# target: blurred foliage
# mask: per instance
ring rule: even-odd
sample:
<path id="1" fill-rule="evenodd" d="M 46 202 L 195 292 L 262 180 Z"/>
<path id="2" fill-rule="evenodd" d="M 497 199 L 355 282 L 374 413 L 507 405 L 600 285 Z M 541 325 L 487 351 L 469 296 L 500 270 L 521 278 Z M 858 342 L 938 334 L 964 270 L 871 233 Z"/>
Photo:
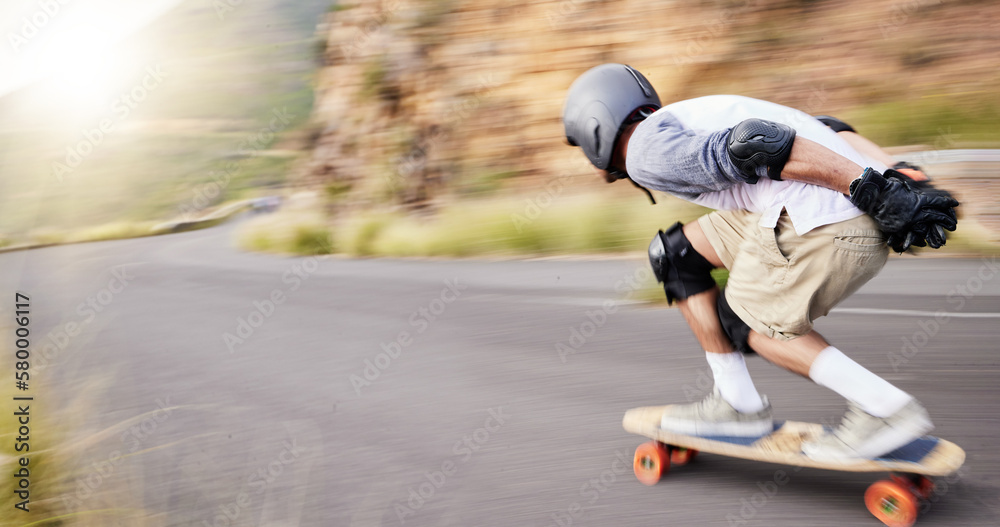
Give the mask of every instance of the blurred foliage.
<path id="1" fill-rule="evenodd" d="M 0 385 L 0 397 L 7 401 L 18 395 L 30 395 L 35 398 L 29 404 L 29 452 L 16 452 L 14 439 L 21 424 L 13 410 L 0 413 L 0 469 L 5 475 L 0 481 L 0 506 L 5 511 L 0 516 L 0 527 L 33 526 L 37 525 L 95 527 L 110 525 L 127 525 L 141 527 L 163 525 L 157 516 L 142 510 L 144 483 L 142 475 L 130 461 L 130 457 L 144 454 L 153 445 L 146 445 L 146 450 L 129 451 L 123 443 L 108 440 L 120 438 L 128 428 L 150 417 L 149 413 L 136 416 L 103 429 L 94 429 L 99 413 L 93 404 L 110 381 L 110 375 L 102 379 L 73 379 L 72 397 L 45 388 L 42 379 L 50 376 L 53 367 L 67 367 L 74 359 L 61 357 L 59 365 L 49 361 L 34 350 L 30 392 L 17 392 L 12 382 Z M 20 467 L 19 458 L 28 457 L 30 492 L 27 514 L 13 507 L 22 500 L 14 492 L 19 479 L 12 476 Z M 12 322 L 0 328 L 4 342 L 14 342 Z M 12 357 L 10 349 L 3 354 Z M 44 371 L 38 367 L 44 363 Z"/>
<path id="2" fill-rule="evenodd" d="M 459 257 L 512 254 L 609 253 L 634 250 L 647 244 L 652 234 L 678 219 L 689 220 L 704 212 L 703 208 L 665 196 L 660 204 L 652 208 L 642 195 L 610 198 L 588 193 L 552 200 L 544 193 L 532 199 L 507 197 L 501 198 L 484 198 L 454 203 L 430 215 L 414 216 L 402 212 L 366 211 L 343 218 L 332 227 L 332 237 L 337 240 L 336 251 L 353 256 L 442 256 Z M 303 214 L 291 211 L 285 211 L 243 224 L 238 235 L 241 246 L 256 250 L 305 254 L 293 244 L 279 242 L 279 238 L 290 238 L 301 229 Z"/>
<path id="3" fill-rule="evenodd" d="M 403 219 L 397 216 L 384 213 L 375 213 L 373 214 L 362 214 L 358 217 L 349 219 L 341 227 L 341 237 L 344 241 L 343 249 L 346 254 L 363 257 L 372 256 L 383 256 L 391 253 L 381 254 L 375 249 L 374 245 L 386 228 L 393 222 Z"/>
<path id="4" fill-rule="evenodd" d="M 332 240 L 330 230 L 324 225 L 314 225 L 300 225 L 295 229 L 290 248 L 290 252 L 297 254 L 311 255 L 328 254 L 333 252 Z"/>
<path id="5" fill-rule="evenodd" d="M 346 215 L 333 222 L 324 220 L 306 208 L 285 210 L 253 220 L 241 226 L 238 235 L 239 244 L 246 249 L 291 254 L 320 254 L 331 251 L 357 257 L 455 257 L 618 253 L 644 250 L 653 233 L 677 221 L 688 222 L 705 213 L 705 209 L 669 196 L 657 196 L 658 204 L 652 207 L 642 194 L 584 192 L 572 194 L 542 193 L 527 197 L 497 196 L 451 202 L 434 211 L 419 214 L 373 209 Z M 963 218 L 959 232 L 950 234 L 947 246 L 933 254 L 990 254 L 1000 250 L 994 237 L 973 219 Z M 729 276 L 723 269 L 712 273 L 722 287 Z M 323 239 L 321 244 L 295 241 Z M 322 246 L 326 251 L 314 252 L 315 246 Z"/>
<path id="6" fill-rule="evenodd" d="M 154 222 L 129 222 L 119 221 L 87 228 L 74 232 L 72 236 L 68 239 L 75 242 L 90 241 L 97 241 L 138 237 L 147 236 L 153 234 Z"/>
<path id="7" fill-rule="evenodd" d="M 335 181 L 328 184 L 324 187 L 324 192 L 329 201 L 337 201 L 345 197 L 350 191 L 353 186 L 349 183 Z"/>
<path id="8" fill-rule="evenodd" d="M 956 148 L 958 143 L 983 142 L 993 142 L 997 140 L 1000 120 L 1000 103 L 992 91 L 952 96 L 934 96 L 913 100 L 883 102 L 860 107 L 846 113 L 845 117 L 868 137 L 877 143 L 885 146 L 900 145 L 928 145 L 934 149 Z"/>
<path id="9" fill-rule="evenodd" d="M 455 0 L 422 0 L 418 13 L 415 26 L 422 29 L 433 28 L 442 24 L 446 16 L 455 10 L 458 5 Z"/>
<path id="10" fill-rule="evenodd" d="M 388 88 L 385 82 L 387 73 L 384 57 L 376 57 L 368 62 L 364 71 L 363 83 L 361 89 L 361 95 L 366 98 L 374 98 L 382 95 Z"/>
<path id="11" fill-rule="evenodd" d="M 464 178 L 462 184 L 458 190 L 463 194 L 471 195 L 492 193 L 500 190 L 505 182 L 517 176 L 518 172 L 514 170 L 502 170 L 496 171 L 474 173 Z"/>
<path id="12" fill-rule="evenodd" d="M 49 411 L 48 405 L 33 402 L 29 404 L 31 433 L 29 463 L 30 480 L 29 514 L 25 514 L 13 507 L 22 500 L 16 494 L 18 479 L 12 475 L 20 469 L 19 460 L 26 453 L 14 451 L 15 439 L 19 424 L 13 410 L 0 413 L 0 469 L 5 475 L 0 481 L 0 506 L 5 511 L 0 517 L 0 527 L 11 527 L 23 525 L 28 518 L 43 518 L 55 516 L 61 511 L 61 504 L 54 499 L 42 500 L 35 496 L 54 496 L 66 490 L 69 483 L 64 463 L 70 461 L 64 456 L 54 455 L 53 446 L 62 442 L 68 431 L 54 423 L 51 417 L 46 418 L 44 412 Z M 20 394 L 12 389 L 3 388 L 0 393 L 6 401 Z M 3 386 L 14 386 L 11 382 Z"/>
<path id="13" fill-rule="evenodd" d="M 251 219 L 239 227 L 236 234 L 237 245 L 248 250 L 281 254 L 320 255 L 335 252 L 334 238 L 330 229 L 320 213 L 283 208 L 272 214 L 261 215 Z"/>

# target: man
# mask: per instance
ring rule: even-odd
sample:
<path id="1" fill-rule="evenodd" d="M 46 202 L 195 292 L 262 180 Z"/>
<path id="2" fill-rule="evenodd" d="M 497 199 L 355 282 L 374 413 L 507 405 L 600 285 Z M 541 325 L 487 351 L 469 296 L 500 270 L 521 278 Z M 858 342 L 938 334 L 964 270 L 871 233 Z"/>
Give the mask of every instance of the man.
<path id="1" fill-rule="evenodd" d="M 670 302 L 676 302 L 705 352 L 715 380 L 715 391 L 699 403 L 676 406 L 663 415 L 660 427 L 685 434 L 759 436 L 773 430 L 771 405 L 757 391 L 747 370 L 743 353 L 753 352 L 848 399 L 848 412 L 837 430 L 803 446 L 803 452 L 816 460 L 845 460 L 876 457 L 906 444 L 934 428 L 925 410 L 914 398 L 852 360 L 812 329 L 812 323 L 878 273 L 887 259 L 888 245 L 901 253 L 912 245 L 938 248 L 946 242 L 946 230 L 955 230 L 957 202 L 946 192 L 886 167 L 887 155 L 839 121 L 825 117 L 826 124 L 798 110 L 751 98 L 723 95 L 681 101 L 661 108 L 657 94 L 643 74 L 623 64 L 605 64 L 585 72 L 570 87 L 562 117 L 568 142 L 581 149 L 609 183 L 626 177 L 638 186 L 663 191 L 717 210 L 686 226 L 679 223 L 655 236 L 648 251 L 653 269 Z M 727 288 L 720 292 L 709 273 L 720 266 L 730 270 Z"/>

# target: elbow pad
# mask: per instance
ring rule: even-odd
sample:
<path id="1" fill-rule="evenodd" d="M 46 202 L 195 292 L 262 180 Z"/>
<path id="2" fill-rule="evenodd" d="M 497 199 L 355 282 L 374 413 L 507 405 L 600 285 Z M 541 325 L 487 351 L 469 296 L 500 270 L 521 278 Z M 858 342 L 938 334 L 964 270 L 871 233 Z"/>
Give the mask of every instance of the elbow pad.
<path id="1" fill-rule="evenodd" d="M 853 127 L 847 123 L 831 116 L 820 115 L 814 117 L 819 121 L 837 133 L 847 131 L 857 133 Z"/>
<path id="2" fill-rule="evenodd" d="M 759 178 L 765 176 L 773 180 L 780 180 L 780 174 L 790 155 L 796 132 L 793 128 L 783 124 L 756 118 L 751 118 L 741 122 L 731 129 L 726 139 L 728 156 L 738 169 L 747 183 L 755 184 Z"/>

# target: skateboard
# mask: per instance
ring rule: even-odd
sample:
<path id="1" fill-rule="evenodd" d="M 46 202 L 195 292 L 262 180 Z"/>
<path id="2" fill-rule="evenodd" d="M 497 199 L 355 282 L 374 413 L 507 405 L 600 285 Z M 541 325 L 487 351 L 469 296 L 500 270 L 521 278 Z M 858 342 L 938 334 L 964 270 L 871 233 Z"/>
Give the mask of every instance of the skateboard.
<path id="1" fill-rule="evenodd" d="M 874 482 L 865 493 L 865 505 L 876 518 L 891 527 L 909 527 L 915 523 L 921 503 L 933 497 L 934 484 L 930 477 L 950 475 L 962 467 L 966 452 L 952 442 L 931 436 L 925 436 L 879 458 L 848 463 L 827 462 L 812 460 L 800 452 L 801 444 L 824 433 L 824 428 L 821 424 L 790 421 L 776 422 L 773 432 L 759 437 L 691 436 L 660 430 L 660 419 L 667 405 L 629 409 L 622 420 L 625 431 L 654 439 L 637 447 L 634 457 L 634 472 L 639 481 L 647 485 L 654 485 L 667 473 L 671 465 L 686 465 L 701 452 L 751 460 L 820 469 L 855 472 L 890 472 L 890 478 Z"/>

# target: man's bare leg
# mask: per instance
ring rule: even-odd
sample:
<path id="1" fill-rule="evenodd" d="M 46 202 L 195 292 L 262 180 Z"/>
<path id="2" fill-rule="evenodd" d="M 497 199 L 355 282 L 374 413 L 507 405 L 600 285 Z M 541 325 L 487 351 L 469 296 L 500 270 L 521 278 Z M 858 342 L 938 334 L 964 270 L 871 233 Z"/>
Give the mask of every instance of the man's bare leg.
<path id="1" fill-rule="evenodd" d="M 763 357 L 781 367 L 805 377 L 809 377 L 809 370 L 814 360 L 829 344 L 818 333 L 814 331 L 807 335 L 790 341 L 781 341 L 769 338 L 756 332 L 751 332 L 749 342 L 751 348 Z M 735 351 L 728 337 L 723 331 L 716 308 L 717 295 L 721 292 L 716 288 L 678 302 L 678 306 L 697 339 L 706 351 L 713 353 L 729 353 Z M 719 268 L 724 267 L 723 263 L 697 222 L 692 222 L 684 226 L 684 233 L 696 251 L 712 264 Z"/>
<path id="2" fill-rule="evenodd" d="M 780 367 L 804 377 L 809 378 L 810 368 L 819 354 L 830 345 L 821 335 L 814 331 L 800 337 L 787 341 L 781 341 L 767 337 L 753 330 L 749 335 L 748 343 L 752 349 L 765 359 Z"/>
<path id="3" fill-rule="evenodd" d="M 706 352 L 706 359 L 713 373 L 715 384 L 723 399 L 739 412 L 750 413 L 760 412 L 767 407 L 767 403 L 759 394 L 750 376 L 742 353 L 735 351 L 729 339 L 723 330 L 717 311 L 717 299 L 720 291 L 716 286 L 706 291 L 679 301 L 678 306 L 695 336 Z M 694 249 L 716 268 L 724 266 L 697 223 L 692 223 L 684 226 L 684 233 Z"/>
<path id="4" fill-rule="evenodd" d="M 717 287 L 678 302 L 678 306 L 696 338 L 706 351 L 712 353 L 729 353 L 734 351 L 732 345 L 723 330 L 716 310 L 717 297 L 720 291 Z M 711 245 L 697 222 L 691 222 L 683 227 L 683 231 L 694 249 L 711 264 L 717 268 L 724 267 L 723 263 Z"/>

